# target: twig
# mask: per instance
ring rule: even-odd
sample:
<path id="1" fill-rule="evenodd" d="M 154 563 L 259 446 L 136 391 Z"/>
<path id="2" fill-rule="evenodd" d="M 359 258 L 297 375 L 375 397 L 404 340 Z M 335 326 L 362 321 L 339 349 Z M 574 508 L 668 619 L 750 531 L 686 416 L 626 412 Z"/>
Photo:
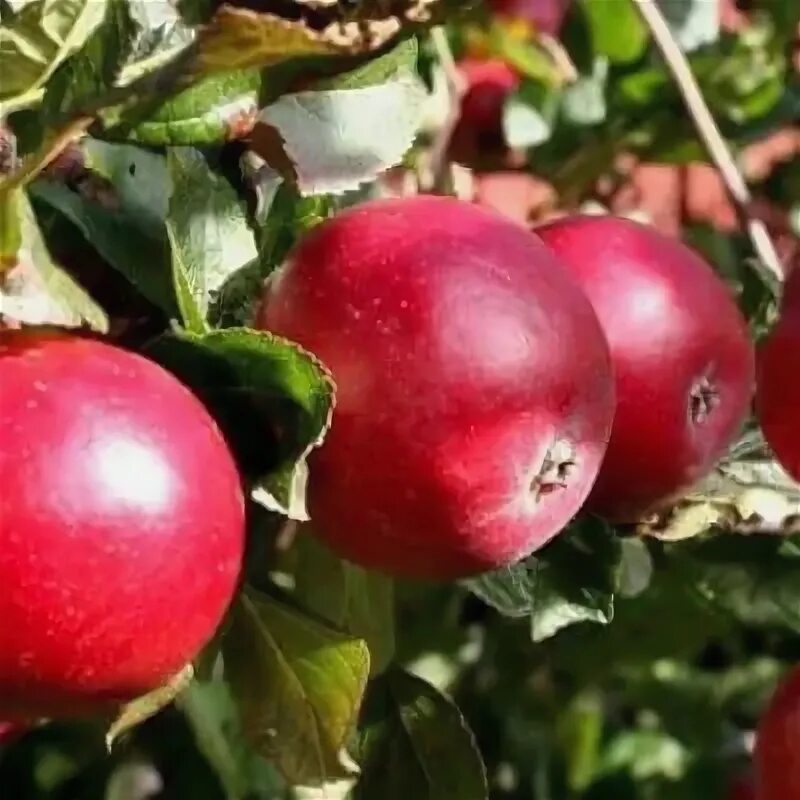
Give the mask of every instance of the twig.
<path id="1" fill-rule="evenodd" d="M 453 134 L 460 118 L 462 98 L 466 90 L 465 81 L 456 63 L 444 27 L 438 26 L 431 30 L 431 39 L 440 65 L 444 73 L 448 90 L 448 113 L 444 123 L 437 133 L 428 153 L 422 181 L 426 188 L 436 188 L 441 186 L 447 165 L 447 156 Z"/>
<path id="2" fill-rule="evenodd" d="M 300 525 L 296 520 L 288 519 L 281 528 L 277 535 L 275 544 L 276 548 L 279 552 L 285 552 L 292 548 L 300 529 Z"/>
<path id="3" fill-rule="evenodd" d="M 0 194 L 31 181 L 59 156 L 68 146 L 85 134 L 94 120 L 93 116 L 79 116 L 71 120 L 46 138 L 38 149 L 23 159 L 13 172 L 0 178 Z"/>
<path id="4" fill-rule="evenodd" d="M 579 77 L 579 73 L 569 54 L 563 44 L 555 37 L 545 33 L 539 33 L 539 43 L 551 58 L 558 72 L 560 81 L 564 84 L 571 84 L 576 82 Z"/>
<path id="5" fill-rule="evenodd" d="M 676 82 L 700 137 L 719 171 L 749 235 L 760 264 L 760 269 L 769 284 L 775 281 L 782 282 L 785 276 L 781 262 L 765 223 L 752 214 L 752 196 L 745 180 L 709 109 L 687 60 L 676 41 L 662 13 L 655 0 L 633 0 L 646 23 Z"/>

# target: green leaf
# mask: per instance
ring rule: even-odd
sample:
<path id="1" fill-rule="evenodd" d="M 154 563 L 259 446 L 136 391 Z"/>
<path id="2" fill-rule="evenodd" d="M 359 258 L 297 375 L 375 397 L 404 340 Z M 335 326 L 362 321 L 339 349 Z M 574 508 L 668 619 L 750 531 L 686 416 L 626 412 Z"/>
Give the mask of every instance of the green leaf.
<path id="1" fill-rule="evenodd" d="M 329 425 L 333 404 L 333 382 L 324 368 L 311 356 L 292 343 L 266 332 L 243 329 L 228 329 L 204 334 L 181 333 L 163 337 L 150 345 L 150 353 L 192 388 L 212 407 L 230 442 L 246 475 L 258 482 L 253 498 L 268 508 L 296 519 L 306 520 L 305 489 L 307 474 L 306 457 L 322 440 Z"/>
<path id="2" fill-rule="evenodd" d="M 332 77 L 319 80 L 313 84 L 313 89 L 319 91 L 363 88 L 369 86 L 378 86 L 384 83 L 414 74 L 416 70 L 419 48 L 417 38 L 411 37 L 402 41 L 387 52 L 375 58 L 369 59 L 354 69 L 340 73 Z"/>
<path id="3" fill-rule="evenodd" d="M 692 59 L 693 69 L 698 73 L 702 88 L 708 102 L 714 112 L 738 124 L 761 118 L 774 109 L 783 98 L 786 86 L 786 65 L 783 51 L 777 42 L 771 21 L 761 18 L 737 39 L 730 53 L 724 58 L 715 57 L 710 53 L 704 53 Z"/>
<path id="4" fill-rule="evenodd" d="M 296 560 L 294 570 L 295 584 L 294 597 L 306 608 L 329 621 L 337 627 L 365 640 L 369 648 L 372 674 L 377 674 L 384 670 L 393 658 L 395 645 L 393 581 L 385 576 L 365 570 L 338 557 L 309 530 L 303 530 L 295 544 Z"/>
<path id="5" fill-rule="evenodd" d="M 543 84 L 525 80 L 506 102 L 503 115 L 503 128 L 506 141 L 511 148 L 523 148 L 534 147 L 548 140 L 552 132 L 560 98 L 558 93 Z"/>
<path id="6" fill-rule="evenodd" d="M 355 722 L 369 674 L 369 654 L 364 642 L 327 627 L 273 598 L 245 590 L 233 610 L 230 628 L 223 644 L 225 672 L 236 700 L 247 736 L 260 754 L 273 761 L 291 784 L 314 785 L 333 779 L 350 777 L 351 772 L 344 756 L 344 746 Z"/>
<path id="7" fill-rule="evenodd" d="M 653 576 L 654 568 L 653 560 L 645 542 L 638 538 L 626 538 L 621 541 L 622 553 L 619 576 L 618 593 L 624 597 L 636 597 L 646 590 L 649 586 Z"/>
<path id="8" fill-rule="evenodd" d="M 339 206 L 331 196 L 320 195 L 304 198 L 299 196 L 294 188 L 286 184 L 280 175 L 250 151 L 241 162 L 245 179 L 256 199 L 254 213 L 258 258 L 247 267 L 233 274 L 223 285 L 212 300 L 209 316 L 213 324 L 219 327 L 253 326 L 257 308 L 264 291 L 264 281 L 283 261 L 294 244 L 309 230 L 330 216 Z"/>
<path id="9" fill-rule="evenodd" d="M 302 195 L 341 194 L 375 178 L 380 173 L 399 163 L 414 141 L 420 124 L 425 93 L 421 83 L 415 76 L 405 75 L 379 85 L 358 88 L 300 92 L 284 95 L 261 112 L 260 121 L 278 132 L 291 167 L 283 176 L 295 182 Z M 273 165 L 276 169 L 285 170 L 285 159 L 279 157 Z"/>
<path id="10" fill-rule="evenodd" d="M 566 121 L 573 125 L 587 126 L 601 124 L 607 117 L 606 89 L 609 67 L 608 61 L 603 57 L 595 59 L 591 75 L 583 75 L 563 92 L 561 106 L 561 112 Z"/>
<path id="11" fill-rule="evenodd" d="M 54 120 L 71 113 L 78 113 L 95 102 L 99 96 L 112 89 L 133 47 L 139 28 L 131 14 L 131 6 L 124 0 L 106 0 L 107 10 L 103 22 L 88 39 L 80 51 L 62 65 L 49 81 L 43 101 L 42 109 L 47 119 Z"/>
<path id="12" fill-rule="evenodd" d="M 667 20 L 678 43 L 684 51 L 691 52 L 699 48 L 713 43 L 719 38 L 720 30 L 720 7 L 718 3 L 708 2 L 704 0 L 658 0 L 658 4 Z"/>
<path id="13" fill-rule="evenodd" d="M 693 751 L 709 746 L 713 747 L 730 735 L 726 718 L 728 712 L 733 709 L 750 713 L 764 708 L 780 676 L 780 662 L 771 656 L 742 653 L 741 658 L 726 665 L 724 669 L 703 668 L 701 659 L 687 662 L 669 656 L 651 664 L 643 663 L 640 668 L 624 671 L 629 682 L 626 688 L 632 702 L 647 708 L 660 718 L 663 727 L 680 740 L 684 746 Z"/>
<path id="14" fill-rule="evenodd" d="M 0 116 L 3 111 L 3 101 L 19 101 L 21 96 L 30 94 L 42 86 L 57 67 L 73 53 L 79 50 L 103 20 L 106 10 L 106 0 L 34 0 L 23 7 L 0 26 Z"/>
<path id="15" fill-rule="evenodd" d="M 113 203 L 87 197 L 59 183 L 39 179 L 31 188 L 31 194 L 38 201 L 46 203 L 69 219 L 105 260 L 124 275 L 144 296 L 171 316 L 177 316 L 175 293 L 171 275 L 169 243 L 164 222 L 167 214 L 170 183 L 165 158 L 129 145 L 111 145 L 91 140 L 87 145 L 88 166 L 109 180 L 116 197 Z"/>
<path id="16" fill-rule="evenodd" d="M 272 196 L 269 208 L 256 216 L 259 230 L 259 255 L 266 275 L 281 264 L 298 238 L 332 215 L 337 207 L 334 198 L 324 195 L 301 198 L 293 188 L 284 184 L 278 187 L 268 177 L 266 183 L 260 184 L 257 189 L 268 192 L 272 189 Z"/>
<path id="17" fill-rule="evenodd" d="M 273 798 L 283 797 L 280 779 L 273 767 L 258 756 L 247 744 L 229 685 L 223 680 L 204 682 L 194 680 L 176 700 L 176 704 L 183 713 L 192 730 L 198 747 L 214 770 L 224 788 L 226 800 L 245 800 L 254 796 Z"/>
<path id="18" fill-rule="evenodd" d="M 53 125 L 74 115 L 89 114 L 96 132 L 104 126 L 108 138 L 120 138 L 136 122 L 158 113 L 169 102 L 166 98 L 185 85 L 181 71 L 186 62 L 185 53 L 193 38 L 193 33 L 184 25 L 171 5 L 163 0 L 107 0 L 109 6 L 105 19 L 81 50 L 63 65 L 48 84 L 43 104 L 46 117 Z M 164 123 L 173 120 L 165 110 L 150 133 L 165 135 Z M 180 102 L 181 110 L 188 114 L 187 102 Z M 191 126 L 183 132 L 187 135 L 193 130 Z"/>
<path id="19" fill-rule="evenodd" d="M 733 617 L 737 622 L 752 625 L 781 627 L 796 633 L 800 630 L 800 536 L 783 537 L 722 535 L 702 538 L 674 546 L 669 550 L 673 566 L 711 607 Z"/>
<path id="20" fill-rule="evenodd" d="M 602 769 L 609 772 L 624 770 L 629 771 L 637 780 L 644 780 L 656 777 L 663 777 L 673 781 L 684 777 L 691 755 L 682 744 L 665 732 L 660 730 L 636 729 L 622 732 L 610 742 L 604 755 Z"/>
<path id="21" fill-rule="evenodd" d="M 254 236 L 248 224 L 244 205 L 226 179 L 212 171 L 201 152 L 190 148 L 170 148 L 167 157 L 167 165 L 172 184 L 172 190 L 166 222 L 167 232 L 170 241 L 177 300 L 187 329 L 200 334 L 207 328 L 206 319 L 210 300 L 232 274 L 257 258 Z"/>
<path id="22" fill-rule="evenodd" d="M 19 233 L 21 237 L 16 259 L 16 265 L 3 273 L 0 288 L 0 315 L 29 324 L 52 324 L 70 327 L 77 327 L 87 324 L 92 328 L 105 333 L 108 328 L 108 321 L 104 312 L 81 287 L 52 259 L 29 199 L 21 191 L 16 198 L 19 216 Z"/>
<path id="23" fill-rule="evenodd" d="M 22 211 L 20 205 L 21 189 L 13 189 L 7 192 L 0 192 L 0 276 L 8 266 L 16 265 L 18 252 L 22 244 L 22 227 L 21 223 Z"/>
<path id="24" fill-rule="evenodd" d="M 224 5 L 219 7 L 209 25 L 204 28 L 199 40 L 191 72 L 199 76 L 232 70 L 266 66 L 302 56 L 334 55 L 338 53 L 348 52 L 350 48 L 344 43 L 337 45 L 302 22 L 293 22 L 269 13 L 259 13 L 249 9 Z"/>
<path id="25" fill-rule="evenodd" d="M 372 682 L 361 717 L 356 751 L 362 774 L 353 795 L 354 800 L 407 800 L 412 797 L 430 800 L 488 800 L 488 791 L 485 770 L 473 736 L 460 712 L 450 699 L 419 678 L 405 672 L 394 669 Z"/>
<path id="26" fill-rule="evenodd" d="M 119 738 L 159 712 L 174 701 L 177 696 L 193 681 L 194 675 L 193 667 L 190 663 L 176 675 L 166 684 L 145 695 L 138 698 L 125 705 L 109 728 L 106 735 L 106 746 L 110 750 Z"/>
<path id="27" fill-rule="evenodd" d="M 150 67 L 161 62 L 162 57 L 181 49 L 192 42 L 196 33 L 184 16 L 185 0 L 178 0 L 174 3 L 170 0 L 128 0 L 130 12 L 141 31 L 141 35 L 137 38 L 136 47 L 130 62 L 126 67 L 125 82 L 146 73 Z"/>
<path id="28" fill-rule="evenodd" d="M 600 698 L 595 692 L 588 691 L 576 697 L 560 718 L 558 731 L 562 746 L 567 758 L 567 783 L 574 792 L 583 792 L 590 786 L 597 774 L 601 755 L 601 747 L 603 735 L 603 710 Z"/>
<path id="29" fill-rule="evenodd" d="M 260 116 L 261 139 L 270 143 L 262 155 L 289 180 L 297 184 L 301 194 L 309 196 L 328 193 L 339 194 L 358 187 L 399 162 L 412 143 L 420 123 L 425 92 L 416 75 L 418 48 L 417 40 L 410 37 L 379 57 L 367 61 L 354 69 L 313 83 L 308 90 L 282 96 L 263 110 Z"/>
<path id="30" fill-rule="evenodd" d="M 119 124 L 108 131 L 108 135 L 115 138 L 122 137 L 149 146 L 189 145 L 194 146 L 213 145 L 240 138 L 247 134 L 254 123 L 258 108 L 258 96 L 261 85 L 261 72 L 251 69 L 227 72 L 209 77 L 159 104 L 149 103 L 134 107 Z"/>
<path id="31" fill-rule="evenodd" d="M 603 628 L 592 625 L 575 626 L 550 642 L 556 669 L 565 669 L 583 683 L 597 685 L 617 674 L 648 668 L 666 659 L 697 659 L 709 640 L 723 640 L 731 636 L 734 630 L 732 618 L 713 608 L 699 592 L 680 560 L 672 567 L 656 570 L 649 587 L 635 598 L 617 597 L 613 623 Z"/>
<path id="32" fill-rule="evenodd" d="M 662 66 L 643 68 L 622 76 L 614 84 L 614 90 L 623 103 L 644 106 L 656 104 L 660 101 L 663 102 L 667 97 L 671 100 L 675 97 L 674 88 L 666 71 Z"/>
<path id="33" fill-rule="evenodd" d="M 388 13 L 384 2 L 349 3 L 343 9 L 328 1 L 323 4 L 314 3 L 314 14 L 292 11 L 284 16 L 226 4 L 217 7 L 212 19 L 202 29 L 198 38 L 195 56 L 190 66 L 190 73 L 195 76 L 236 69 L 267 66 L 304 58 L 343 55 L 355 56 L 379 50 L 399 34 L 404 22 L 413 22 L 411 8 L 404 13 Z M 417 9 L 418 22 L 432 9 Z"/>
<path id="34" fill-rule="evenodd" d="M 533 37 L 521 37 L 503 20 L 493 18 L 488 33 L 487 44 L 491 52 L 512 66 L 523 76 L 534 81 L 539 82 L 552 89 L 563 84 L 563 77 L 550 54 Z"/>
<path id="35" fill-rule="evenodd" d="M 545 548 L 524 561 L 464 582 L 472 592 L 503 614 L 512 617 L 529 617 L 532 637 L 535 643 L 549 638 L 565 627 L 581 622 L 609 623 L 613 618 L 615 593 L 618 587 L 622 554 L 621 544 L 611 528 L 598 520 L 588 519 L 574 525 L 556 538 Z"/>
<path id="36" fill-rule="evenodd" d="M 629 63 L 637 60 L 644 54 L 649 38 L 648 31 L 633 2 L 621 0 L 611 3 L 606 0 L 582 0 L 582 7 L 588 18 L 595 55 L 607 57 L 611 63 Z"/>

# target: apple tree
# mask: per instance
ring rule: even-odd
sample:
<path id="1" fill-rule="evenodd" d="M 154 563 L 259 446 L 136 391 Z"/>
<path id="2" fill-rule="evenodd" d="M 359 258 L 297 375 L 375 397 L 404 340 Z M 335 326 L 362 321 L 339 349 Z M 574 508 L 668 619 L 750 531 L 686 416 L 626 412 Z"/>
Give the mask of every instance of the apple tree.
<path id="1" fill-rule="evenodd" d="M 799 692 L 800 649 L 800 5 L 790 0 L 0 0 L 0 799 L 41 800 L 795 800 L 800 797 Z"/>

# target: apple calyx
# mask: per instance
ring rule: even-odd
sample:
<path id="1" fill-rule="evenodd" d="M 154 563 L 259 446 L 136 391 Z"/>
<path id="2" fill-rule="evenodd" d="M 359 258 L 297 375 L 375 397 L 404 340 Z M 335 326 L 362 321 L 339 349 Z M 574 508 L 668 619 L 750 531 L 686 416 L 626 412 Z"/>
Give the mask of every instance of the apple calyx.
<path id="1" fill-rule="evenodd" d="M 707 375 L 703 375 L 693 384 L 689 398 L 689 410 L 690 418 L 693 424 L 704 424 L 720 403 L 719 390 Z"/>
<path id="2" fill-rule="evenodd" d="M 576 448 L 572 442 L 564 439 L 556 439 L 546 453 L 539 469 L 530 482 L 530 491 L 535 502 L 557 490 L 566 488 L 570 477 L 577 466 Z"/>

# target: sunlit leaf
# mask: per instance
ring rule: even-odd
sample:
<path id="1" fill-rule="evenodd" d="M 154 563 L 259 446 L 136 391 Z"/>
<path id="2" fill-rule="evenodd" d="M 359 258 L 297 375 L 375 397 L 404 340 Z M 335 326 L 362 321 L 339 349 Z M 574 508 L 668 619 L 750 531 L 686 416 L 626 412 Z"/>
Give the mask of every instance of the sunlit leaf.
<path id="1" fill-rule="evenodd" d="M 231 626 L 224 643 L 225 670 L 240 712 L 246 734 L 259 753 L 274 762 L 291 783 L 307 785 L 350 776 L 352 772 L 342 751 L 356 719 L 369 672 L 369 654 L 363 642 L 324 626 L 294 609 L 267 596 L 248 591 L 242 595 L 233 611 Z"/>

